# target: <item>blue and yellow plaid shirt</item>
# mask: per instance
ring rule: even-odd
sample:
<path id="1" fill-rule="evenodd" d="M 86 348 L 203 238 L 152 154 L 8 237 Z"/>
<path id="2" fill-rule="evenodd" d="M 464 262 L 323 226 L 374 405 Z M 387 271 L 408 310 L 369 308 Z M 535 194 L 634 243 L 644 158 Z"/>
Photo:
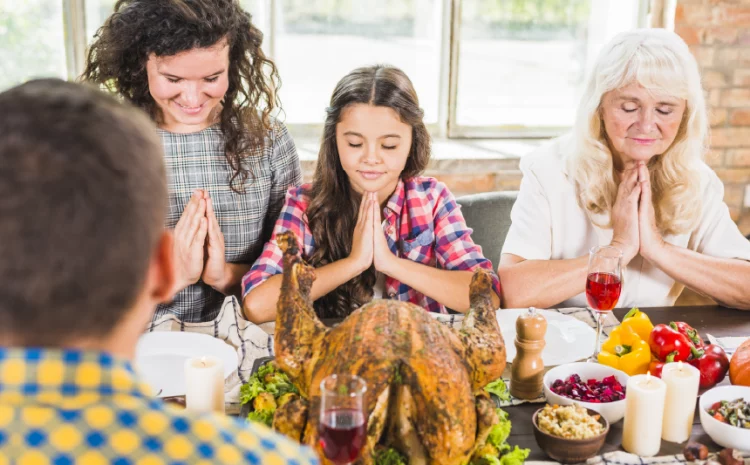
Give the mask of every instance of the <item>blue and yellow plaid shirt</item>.
<path id="1" fill-rule="evenodd" d="M 162 401 L 150 396 L 150 389 L 138 381 L 130 363 L 106 354 L 95 352 L 34 349 L 0 348 L 0 464 L 82 464 L 152 465 L 167 464 L 242 464 L 295 465 L 317 464 L 318 460 L 312 451 L 276 434 L 264 426 L 248 425 L 226 416 L 210 414 L 196 414 L 165 405 Z"/>

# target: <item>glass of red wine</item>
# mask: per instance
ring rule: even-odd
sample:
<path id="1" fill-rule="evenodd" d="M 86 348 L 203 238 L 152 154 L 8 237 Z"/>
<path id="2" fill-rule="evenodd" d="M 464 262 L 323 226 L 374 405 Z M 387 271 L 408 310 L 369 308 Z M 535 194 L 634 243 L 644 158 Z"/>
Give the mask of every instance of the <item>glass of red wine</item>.
<path id="1" fill-rule="evenodd" d="M 610 246 L 599 246 L 591 249 L 589 259 L 586 287 L 586 297 L 590 309 L 595 312 L 597 327 L 596 341 L 593 355 L 588 361 L 596 362 L 599 354 L 603 320 L 607 313 L 612 311 L 618 302 L 621 292 L 622 278 L 621 269 L 622 253 L 618 248 Z"/>
<path id="2" fill-rule="evenodd" d="M 363 404 L 363 397 L 367 389 L 365 381 L 356 375 L 342 374 L 336 374 L 326 377 L 321 383 L 321 401 L 319 435 L 320 445 L 326 457 L 336 465 L 346 465 L 356 461 L 366 440 L 366 415 Z"/>

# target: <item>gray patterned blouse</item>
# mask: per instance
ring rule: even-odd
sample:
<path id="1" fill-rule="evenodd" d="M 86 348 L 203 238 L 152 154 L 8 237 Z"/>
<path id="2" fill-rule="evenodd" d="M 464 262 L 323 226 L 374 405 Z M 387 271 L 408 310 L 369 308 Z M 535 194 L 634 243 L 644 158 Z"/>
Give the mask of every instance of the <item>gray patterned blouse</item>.
<path id="1" fill-rule="evenodd" d="M 165 226 L 174 228 L 190 198 L 194 189 L 206 189 L 211 196 L 218 221 L 225 239 L 225 252 L 227 263 L 252 264 L 260 254 L 266 241 L 270 238 L 273 227 L 284 201 L 285 194 L 289 187 L 301 185 L 301 173 L 298 155 L 293 141 L 286 128 L 282 123 L 274 121 L 273 127 L 267 136 L 272 140 L 262 151 L 258 150 L 244 161 L 251 174 L 245 182 L 244 194 L 237 194 L 228 186 L 233 171 L 225 159 L 223 134 L 217 124 L 199 132 L 187 134 L 173 133 L 159 129 L 158 133 L 163 141 L 169 190 L 169 209 Z M 173 314 L 185 322 L 210 321 L 217 316 L 225 296 L 200 280 L 176 295 L 174 301 L 157 307 L 155 319 L 165 314 Z"/>

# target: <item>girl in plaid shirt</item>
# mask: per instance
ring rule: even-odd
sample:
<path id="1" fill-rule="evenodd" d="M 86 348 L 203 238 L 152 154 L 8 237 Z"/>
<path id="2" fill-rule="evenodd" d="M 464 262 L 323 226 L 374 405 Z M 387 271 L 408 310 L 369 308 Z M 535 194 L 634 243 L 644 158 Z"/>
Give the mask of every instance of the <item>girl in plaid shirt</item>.
<path id="1" fill-rule="evenodd" d="M 271 240 L 266 244 L 260 257 L 243 279 L 244 313 L 249 320 L 258 323 L 273 320 L 280 291 L 283 254 L 274 240 L 277 234 L 290 229 L 297 237 L 306 260 L 316 268 L 316 278 L 311 291 L 317 313 L 323 318 L 344 317 L 373 298 L 388 298 L 411 302 L 433 312 L 447 313 L 447 307 L 462 312 L 469 308 L 468 288 L 473 271 L 479 267 L 493 272 L 493 267 L 470 237 L 471 229 L 467 227 L 453 196 L 444 184 L 433 178 L 420 176 L 430 158 L 430 140 L 412 83 L 402 71 L 392 67 L 376 66 L 354 70 L 338 83 L 330 103 L 313 183 L 289 190 Z M 499 306 L 500 281 L 493 273 L 495 304 Z"/>

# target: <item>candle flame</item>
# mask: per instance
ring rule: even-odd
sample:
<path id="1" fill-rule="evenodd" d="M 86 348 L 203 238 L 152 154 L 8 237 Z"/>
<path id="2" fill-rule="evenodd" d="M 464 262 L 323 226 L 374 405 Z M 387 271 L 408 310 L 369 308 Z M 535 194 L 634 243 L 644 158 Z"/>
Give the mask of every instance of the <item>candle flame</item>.
<path id="1" fill-rule="evenodd" d="M 202 367 L 205 367 L 206 365 L 206 358 L 207 357 L 203 356 L 200 361 Z"/>
<path id="2" fill-rule="evenodd" d="M 646 383 L 649 384 L 651 381 L 651 374 L 649 370 L 647 373 Z"/>
<path id="3" fill-rule="evenodd" d="M 682 371 L 683 367 L 682 361 L 678 361 L 678 370 L 681 371 Z"/>

